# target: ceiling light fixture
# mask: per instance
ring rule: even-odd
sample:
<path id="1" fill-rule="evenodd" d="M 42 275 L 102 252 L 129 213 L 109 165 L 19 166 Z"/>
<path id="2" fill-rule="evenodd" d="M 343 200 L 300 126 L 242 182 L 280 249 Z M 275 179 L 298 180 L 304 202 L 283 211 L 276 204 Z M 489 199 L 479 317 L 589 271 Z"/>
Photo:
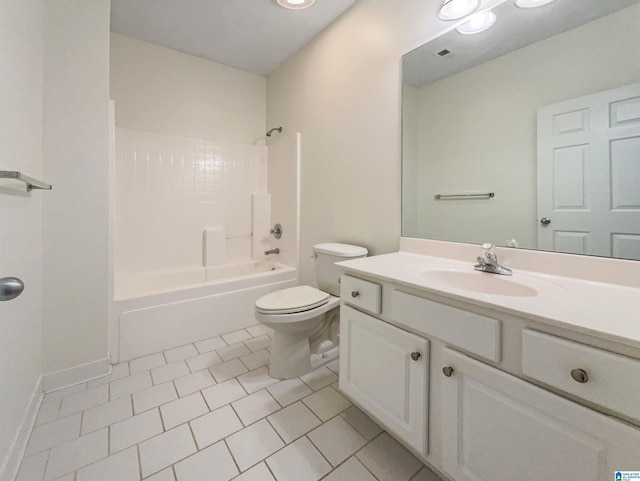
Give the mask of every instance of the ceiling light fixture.
<path id="1" fill-rule="evenodd" d="M 460 19 L 472 13 L 480 7 L 480 0 L 445 0 L 444 4 L 440 8 L 438 12 L 438 17 L 442 20 L 450 21 Z"/>
<path id="2" fill-rule="evenodd" d="M 515 0 L 515 4 L 517 7 L 525 9 L 532 8 L 540 7 L 546 5 L 555 1 L 556 0 Z"/>
<path id="3" fill-rule="evenodd" d="M 468 21 L 456 28 L 457 32 L 464 35 L 470 35 L 479 33 L 484 31 L 491 27 L 496 22 L 496 16 L 491 10 L 479 13 L 478 13 L 471 16 Z"/>
<path id="4" fill-rule="evenodd" d="M 277 3 L 281 6 L 288 9 L 302 9 L 310 7 L 314 4 L 315 0 L 277 0 Z"/>

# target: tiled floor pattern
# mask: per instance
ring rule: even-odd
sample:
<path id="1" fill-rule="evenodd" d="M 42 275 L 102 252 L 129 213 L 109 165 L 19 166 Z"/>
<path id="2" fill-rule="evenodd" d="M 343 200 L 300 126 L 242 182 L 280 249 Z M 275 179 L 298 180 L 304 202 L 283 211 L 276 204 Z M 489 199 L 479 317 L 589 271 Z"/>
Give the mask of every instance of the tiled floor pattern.
<path id="1" fill-rule="evenodd" d="M 45 395 L 16 481 L 224 481 L 232 479 L 243 481 L 438 481 L 438 477 L 338 392 L 337 362 L 295 380 L 279 381 L 267 375 L 271 331 L 260 325 L 116 365 L 109 376 Z"/>

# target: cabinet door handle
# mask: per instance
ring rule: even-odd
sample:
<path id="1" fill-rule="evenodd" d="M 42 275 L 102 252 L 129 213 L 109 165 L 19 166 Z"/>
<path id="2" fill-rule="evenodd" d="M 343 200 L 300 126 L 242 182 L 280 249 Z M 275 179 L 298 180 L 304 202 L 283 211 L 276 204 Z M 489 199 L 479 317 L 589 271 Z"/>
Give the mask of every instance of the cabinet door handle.
<path id="1" fill-rule="evenodd" d="M 443 374 L 447 377 L 451 377 L 453 375 L 454 371 L 454 370 L 452 367 L 448 366 L 442 369 Z"/>
<path id="2" fill-rule="evenodd" d="M 421 355 L 421 353 L 419 352 L 412 352 L 411 355 L 412 360 L 416 361 L 420 359 Z"/>
<path id="3" fill-rule="evenodd" d="M 588 375 L 586 371 L 582 369 L 573 369 L 571 372 L 571 376 L 576 382 L 581 383 L 587 383 L 589 379 Z"/>
<path id="4" fill-rule="evenodd" d="M 355 291 L 355 290 L 351 292 L 351 296 L 354 298 L 358 297 L 360 295 L 359 291 Z"/>

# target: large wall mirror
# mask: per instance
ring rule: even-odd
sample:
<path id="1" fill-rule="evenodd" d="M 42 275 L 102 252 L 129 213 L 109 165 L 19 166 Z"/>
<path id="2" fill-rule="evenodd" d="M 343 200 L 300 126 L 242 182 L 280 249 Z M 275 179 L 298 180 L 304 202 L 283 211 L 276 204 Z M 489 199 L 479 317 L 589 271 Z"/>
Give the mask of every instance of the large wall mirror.
<path id="1" fill-rule="evenodd" d="M 471 243 L 491 242 L 496 245 L 640 260 L 640 0 L 557 0 L 539 8 L 517 8 L 512 0 L 508 0 L 493 9 L 497 19 L 491 28 L 475 35 L 462 35 L 454 29 L 403 56 L 403 165 L 402 236 Z"/>

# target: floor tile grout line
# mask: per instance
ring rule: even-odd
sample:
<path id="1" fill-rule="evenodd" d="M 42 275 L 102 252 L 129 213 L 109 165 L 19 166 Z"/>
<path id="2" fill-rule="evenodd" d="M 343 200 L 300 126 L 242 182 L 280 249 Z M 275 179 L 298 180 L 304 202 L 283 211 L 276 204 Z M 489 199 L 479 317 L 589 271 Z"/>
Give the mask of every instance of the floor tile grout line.
<path id="1" fill-rule="evenodd" d="M 176 464 L 198 453 L 199 451 L 196 444 L 196 451 L 184 457 L 177 460 L 171 464 L 163 467 L 158 470 L 148 474 L 146 477 L 142 477 L 141 479 L 145 479 L 155 475 L 164 470 L 170 467 L 172 467 Z M 174 429 L 176 429 L 180 426 L 177 426 L 168 431 L 164 431 L 141 441 L 118 452 L 122 452 L 136 445 L 140 453 L 140 445 L 148 440 L 156 438 Z M 142 463 L 142 457 L 143 456 L 139 455 L 140 467 Z"/>
<path id="2" fill-rule="evenodd" d="M 355 457 L 360 463 L 376 480 L 380 481 L 378 476 L 375 475 L 367 465 L 367 464 L 358 458 L 357 455 L 359 453 L 363 450 L 376 439 L 386 432 L 387 431 L 383 431 L 379 433 L 375 436 L 369 441 L 365 445 L 354 453 L 353 453 L 352 457 Z M 408 481 L 412 478 L 415 474 L 408 478 Z"/>
<path id="3" fill-rule="evenodd" d="M 164 420 L 163 416 L 162 411 L 160 408 L 160 405 L 152 409 L 157 409 L 159 414 L 163 430 L 163 433 L 167 432 L 166 426 Z M 179 426 L 175 426 L 176 429 Z M 160 434 L 162 434 L 161 432 Z"/>
<path id="4" fill-rule="evenodd" d="M 227 437 L 211 445 L 212 446 L 218 443 L 218 442 L 222 442 L 225 446 L 230 455 L 233 462 L 237 469 L 238 473 L 234 478 L 238 476 L 244 472 L 241 470 L 239 465 L 227 441 L 227 440 L 229 436 L 227 436 Z"/>
<path id="5" fill-rule="evenodd" d="M 139 443 L 135 445 L 137 455 L 138 465 L 138 470 L 140 478 L 141 479 L 143 479 L 142 468 L 142 466 L 140 448 Z"/>

